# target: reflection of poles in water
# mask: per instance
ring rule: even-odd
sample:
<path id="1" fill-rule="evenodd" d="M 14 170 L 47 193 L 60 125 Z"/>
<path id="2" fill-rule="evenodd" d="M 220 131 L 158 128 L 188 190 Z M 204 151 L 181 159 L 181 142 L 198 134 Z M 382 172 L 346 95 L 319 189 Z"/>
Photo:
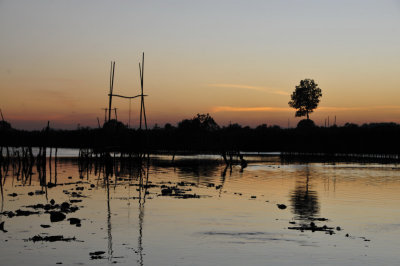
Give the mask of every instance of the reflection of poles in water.
<path id="1" fill-rule="evenodd" d="M 4 203 L 4 199 L 3 182 L 3 173 L 2 175 L 3 170 L 3 166 L 1 160 L 0 163 L 0 182 L 1 198 L 1 212 L 3 212 Z M 5 175 L 4 178 L 5 180 Z M 1 150 L 0 152 L 2 152 Z"/>
<path id="2" fill-rule="evenodd" d="M 110 201 L 110 185 L 109 180 L 113 175 L 113 160 L 109 153 L 104 154 L 105 172 L 105 177 L 104 181 L 106 186 L 107 194 L 107 227 L 108 247 L 108 259 L 110 263 L 113 257 L 112 238 L 111 214 Z"/>
<path id="3" fill-rule="evenodd" d="M 54 173 L 54 183 L 57 184 L 57 160 L 58 148 L 56 148 L 55 153 L 55 157 L 54 162 L 55 160 Z"/>
<path id="4" fill-rule="evenodd" d="M 49 162 L 48 161 L 49 165 L 49 181 L 51 184 L 52 180 L 52 147 L 50 147 Z"/>
<path id="5" fill-rule="evenodd" d="M 139 218 L 138 216 L 139 222 L 139 228 L 138 245 L 139 265 L 143 266 L 143 226 L 145 205 L 148 186 L 149 177 L 150 159 L 148 154 L 147 159 L 147 165 L 146 170 L 144 170 L 141 165 L 141 169 L 139 169 Z M 145 185 L 143 179 L 145 175 Z"/>
<path id="6" fill-rule="evenodd" d="M 222 172 L 221 173 L 221 183 L 219 191 L 219 197 L 221 197 L 222 192 L 226 179 L 226 173 L 228 168 L 232 168 L 232 166 L 226 165 L 225 166 Z"/>
<path id="7" fill-rule="evenodd" d="M 106 178 L 105 180 L 107 192 L 107 227 L 108 245 L 108 259 L 111 263 L 112 258 L 113 258 L 112 239 L 112 231 L 111 220 L 111 216 L 110 199 L 109 176 L 110 175 L 106 174 Z"/>
<path id="8" fill-rule="evenodd" d="M 319 206 L 318 197 L 316 191 L 311 190 L 310 179 L 310 174 L 308 166 L 307 166 L 305 171 L 305 175 L 306 179 L 304 180 L 296 180 L 296 186 L 295 190 L 291 193 L 291 201 L 294 214 L 296 214 L 299 219 L 304 220 L 311 219 L 318 215 L 320 207 Z"/>

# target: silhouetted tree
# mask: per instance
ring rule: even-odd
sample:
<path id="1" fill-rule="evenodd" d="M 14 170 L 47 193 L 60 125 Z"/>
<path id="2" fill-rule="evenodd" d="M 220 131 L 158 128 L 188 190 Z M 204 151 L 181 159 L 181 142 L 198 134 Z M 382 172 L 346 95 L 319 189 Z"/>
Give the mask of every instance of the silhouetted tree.
<path id="1" fill-rule="evenodd" d="M 210 131 L 214 131 L 219 129 L 219 126 L 209 114 L 198 114 L 192 119 L 185 119 L 178 123 L 178 128 L 182 130 L 199 130 Z"/>
<path id="2" fill-rule="evenodd" d="M 11 124 L 6 121 L 2 120 L 4 121 L 0 121 L 0 130 L 10 130 L 12 129 Z"/>
<path id="3" fill-rule="evenodd" d="M 312 79 L 305 79 L 300 81 L 300 83 L 292 94 L 291 97 L 291 101 L 288 103 L 290 107 L 297 109 L 295 117 L 307 116 L 307 121 L 309 118 L 309 113 L 312 113 L 314 109 L 316 109 L 322 95 L 321 89 L 318 86 Z"/>

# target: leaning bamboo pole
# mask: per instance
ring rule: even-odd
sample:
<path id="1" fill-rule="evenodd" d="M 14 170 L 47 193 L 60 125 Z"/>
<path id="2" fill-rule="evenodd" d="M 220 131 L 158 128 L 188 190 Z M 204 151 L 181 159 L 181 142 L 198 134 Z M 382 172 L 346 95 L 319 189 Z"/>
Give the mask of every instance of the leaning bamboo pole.
<path id="1" fill-rule="evenodd" d="M 140 124 L 139 129 L 143 128 L 142 127 L 142 116 L 144 120 L 145 129 L 147 130 L 147 121 L 145 109 L 144 98 L 145 94 L 144 96 L 144 51 L 142 54 L 142 64 L 139 63 L 140 76 L 141 84 L 141 100 L 140 119 Z"/>

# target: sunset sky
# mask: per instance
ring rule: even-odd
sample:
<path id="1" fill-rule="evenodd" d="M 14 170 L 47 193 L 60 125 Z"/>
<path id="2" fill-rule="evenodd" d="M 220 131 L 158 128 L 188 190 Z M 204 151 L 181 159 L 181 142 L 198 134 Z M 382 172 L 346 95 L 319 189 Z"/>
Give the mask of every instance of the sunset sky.
<path id="1" fill-rule="evenodd" d="M 294 117 L 295 110 L 288 106 L 290 95 L 301 79 L 312 78 L 318 83 L 323 95 L 319 108 L 309 117 L 321 126 L 329 115 L 331 122 L 336 115 L 339 126 L 349 122 L 361 124 L 367 122 L 400 122 L 400 0 L 388 0 L 282 1 L 187 0 L 173 1 L 164 0 L 150 1 L 36 1 L 0 0 L 0 106 L 6 119 L 16 128 L 31 129 L 44 127 L 49 119 L 55 128 L 75 128 L 79 125 L 95 127 L 98 119 L 104 121 L 104 113 L 101 109 L 107 107 L 108 101 L 110 61 L 116 61 L 114 93 L 133 96 L 139 93 L 139 63 L 141 52 L 145 52 L 144 89 L 149 96 L 145 100 L 149 124 L 163 126 L 167 121 L 173 124 L 185 118 L 190 118 L 199 113 L 209 113 L 221 125 L 232 123 L 253 126 L 265 123 L 294 127 L 300 119 Z M 129 101 L 115 98 L 113 107 L 118 107 L 118 120 L 128 124 Z M 138 123 L 139 100 L 133 100 L 132 105 L 132 123 L 135 128 Z"/>

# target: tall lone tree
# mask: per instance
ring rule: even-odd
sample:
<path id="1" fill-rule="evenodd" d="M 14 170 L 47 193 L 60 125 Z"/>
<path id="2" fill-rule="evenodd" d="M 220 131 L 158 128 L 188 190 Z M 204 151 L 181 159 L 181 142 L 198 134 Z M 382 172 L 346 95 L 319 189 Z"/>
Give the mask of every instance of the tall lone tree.
<path id="1" fill-rule="evenodd" d="M 300 81 L 300 83 L 292 94 L 291 97 L 291 101 L 288 103 L 290 107 L 297 109 L 295 116 L 298 117 L 307 116 L 307 120 L 309 120 L 309 114 L 313 112 L 314 109 L 316 109 L 320 101 L 320 98 L 322 95 L 321 89 L 318 86 L 313 79 L 305 79 Z"/>

